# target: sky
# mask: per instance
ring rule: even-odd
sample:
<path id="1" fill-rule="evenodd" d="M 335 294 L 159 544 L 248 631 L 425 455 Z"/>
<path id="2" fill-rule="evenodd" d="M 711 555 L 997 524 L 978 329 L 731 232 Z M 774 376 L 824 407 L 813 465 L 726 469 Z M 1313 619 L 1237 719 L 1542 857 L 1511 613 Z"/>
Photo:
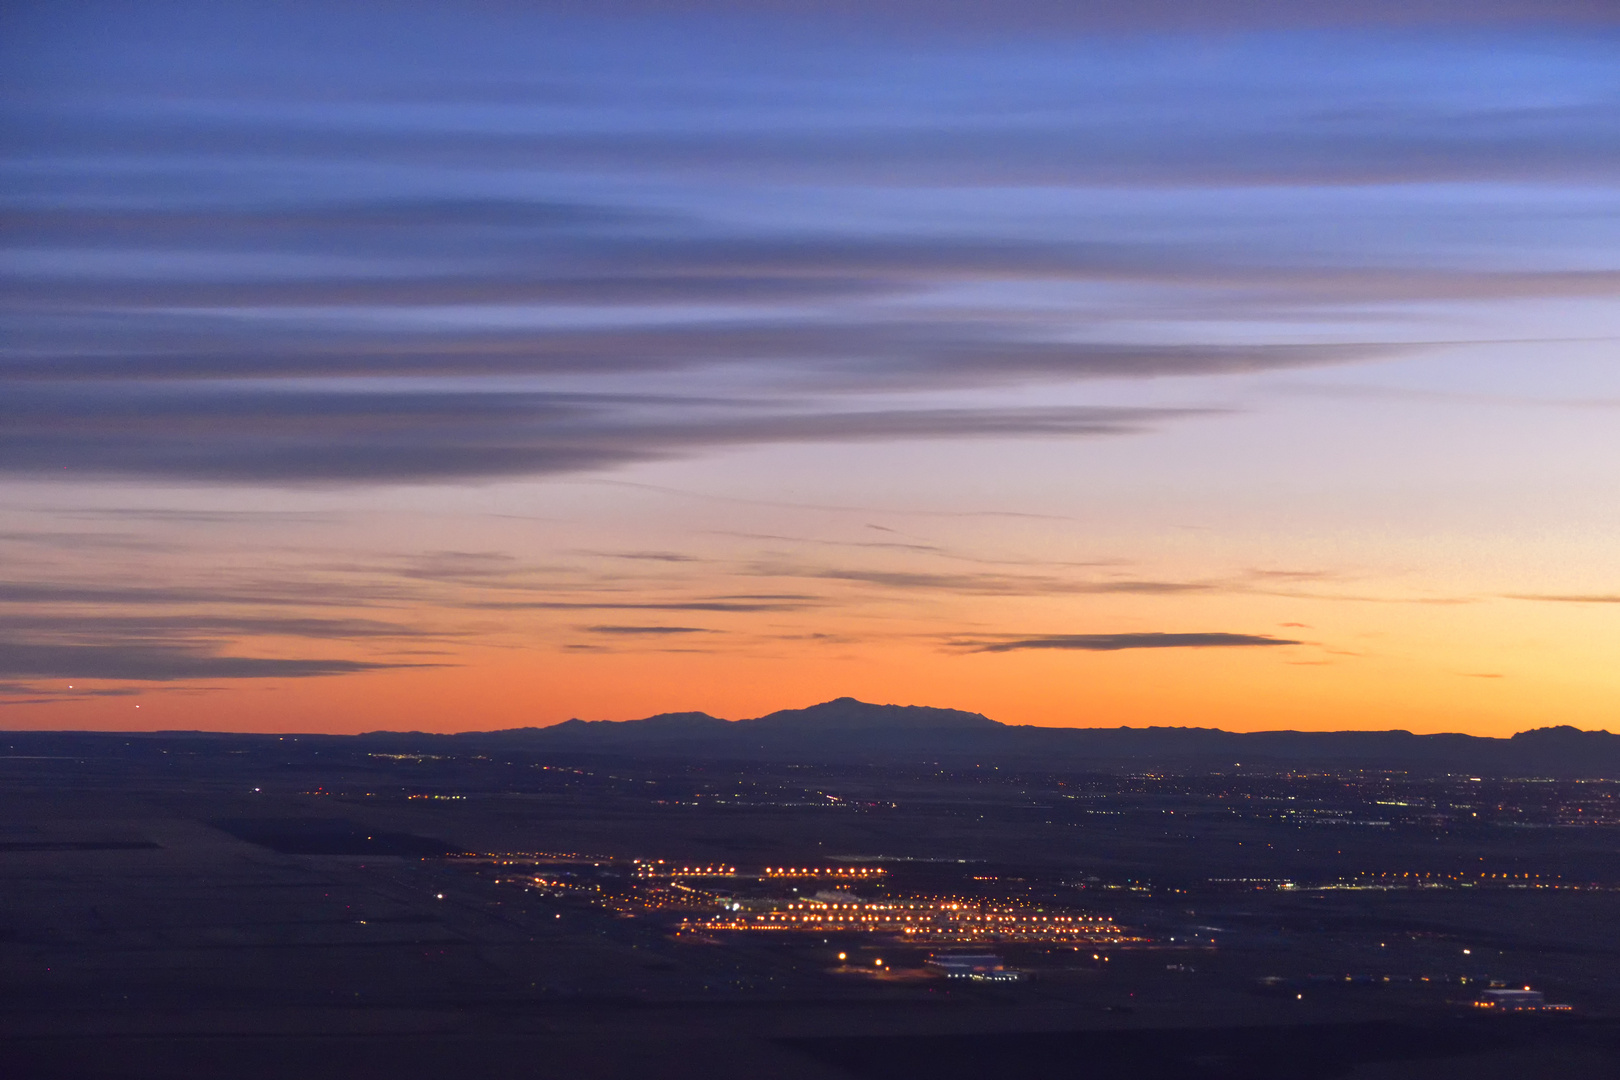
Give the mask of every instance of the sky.
<path id="1" fill-rule="evenodd" d="M 0 728 L 476 731 L 696 709 L 735 719 L 839 697 L 962 708 L 1019 724 L 1511 732 L 1555 723 L 1620 731 L 1620 12 L 1609 0 L 1325 4 L 1278 0 L 582 3 L 19 3 L 0 17 Z"/>

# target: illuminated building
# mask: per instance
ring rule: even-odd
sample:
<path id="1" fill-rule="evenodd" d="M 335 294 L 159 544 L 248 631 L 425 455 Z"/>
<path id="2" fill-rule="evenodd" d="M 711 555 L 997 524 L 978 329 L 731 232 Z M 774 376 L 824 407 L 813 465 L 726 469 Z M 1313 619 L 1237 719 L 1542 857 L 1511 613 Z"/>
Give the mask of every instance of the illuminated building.
<path id="1" fill-rule="evenodd" d="M 679 864 L 669 863 L 664 860 L 644 860 L 638 859 L 633 862 L 635 878 L 644 879 L 669 878 L 727 878 L 739 876 L 736 867 L 723 864 Z"/>
<path id="2" fill-rule="evenodd" d="M 994 954 L 937 954 L 928 961 L 929 966 L 942 972 L 947 978 L 997 982 L 1012 982 L 1020 980 L 1023 976 L 1020 972 L 1006 969 L 1002 958 Z"/>
<path id="3" fill-rule="evenodd" d="M 797 867 L 766 867 L 761 875 L 762 879 L 801 879 L 828 878 L 842 880 L 871 880 L 886 874 L 887 870 L 877 867 L 821 867 L 817 868 Z"/>
<path id="4" fill-rule="evenodd" d="M 885 934 L 916 942 L 1014 941 L 1049 943 L 1114 944 L 1132 940 L 1108 917 L 1011 905 L 949 900 L 835 901 L 817 899 L 775 904 L 764 910 L 749 910 L 741 903 L 733 903 L 727 911 L 707 919 L 688 921 L 682 928 L 706 931 L 723 931 Z"/>
<path id="5" fill-rule="evenodd" d="M 1477 1007 L 1506 1011 L 1569 1011 L 1572 1006 L 1560 1004 L 1548 1004 L 1543 993 L 1526 986 L 1522 988 L 1496 988 L 1484 990 L 1480 1000 L 1474 1002 Z"/>

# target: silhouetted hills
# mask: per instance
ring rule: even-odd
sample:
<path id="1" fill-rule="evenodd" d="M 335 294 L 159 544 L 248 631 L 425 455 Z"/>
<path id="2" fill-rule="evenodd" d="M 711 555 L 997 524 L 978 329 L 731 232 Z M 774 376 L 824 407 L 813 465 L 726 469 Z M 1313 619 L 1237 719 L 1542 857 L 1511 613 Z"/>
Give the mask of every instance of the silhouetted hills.
<path id="1" fill-rule="evenodd" d="M 979 714 L 960 710 L 919 706 L 880 705 L 865 703 L 850 697 L 841 698 L 802 709 L 781 710 L 751 721 L 745 721 L 753 730 L 762 731 L 827 733 L 832 732 L 922 732 L 971 731 L 984 732 L 1006 729 L 1005 725 Z"/>
<path id="2" fill-rule="evenodd" d="M 554 726 L 448 737 L 503 746 L 588 753 L 814 763 L 871 763 L 932 760 L 1075 769 L 1191 769 L 1352 767 L 1434 773 L 1473 772 L 1495 776 L 1620 776 L 1620 735 L 1565 726 L 1537 729 L 1503 739 L 1454 734 L 1421 735 L 1401 730 L 1316 732 L 1302 731 L 1231 732 L 1212 728 L 1056 728 L 1006 725 L 977 713 L 945 708 L 870 704 L 846 697 L 801 709 L 782 710 L 759 718 L 729 721 L 698 712 L 662 714 L 634 721 L 570 721 Z"/>
<path id="3" fill-rule="evenodd" d="M 590 751 L 797 759 L 836 760 L 845 754 L 895 753 L 921 751 L 970 751 L 1012 729 L 981 715 L 953 709 L 863 703 L 846 697 L 801 709 L 781 710 L 753 720 L 727 721 L 700 712 L 672 713 L 623 722 L 571 720 L 547 729 L 523 729 L 534 745 Z"/>
<path id="4" fill-rule="evenodd" d="M 977 713 L 945 708 L 869 704 L 848 697 L 735 722 L 699 712 L 666 713 L 632 721 L 569 721 L 552 726 L 452 734 L 376 731 L 354 736 L 309 734 L 294 736 L 208 732 L 12 732 L 7 736 L 27 753 L 51 755 L 107 754 L 140 756 L 153 741 L 181 739 L 200 748 L 250 747 L 281 755 L 348 748 L 361 754 L 530 755 L 542 757 L 623 756 L 693 762 L 720 761 L 784 764 L 993 766 L 1084 772 L 1207 772 L 1351 769 L 1388 770 L 1427 776 L 1458 774 L 1500 778 L 1620 778 L 1620 735 L 1565 726 L 1544 727 L 1501 738 L 1388 730 L 1232 732 L 1214 728 L 1171 727 L 1055 728 L 1004 724 Z M 329 768 L 362 769 L 362 765 L 332 757 Z"/>

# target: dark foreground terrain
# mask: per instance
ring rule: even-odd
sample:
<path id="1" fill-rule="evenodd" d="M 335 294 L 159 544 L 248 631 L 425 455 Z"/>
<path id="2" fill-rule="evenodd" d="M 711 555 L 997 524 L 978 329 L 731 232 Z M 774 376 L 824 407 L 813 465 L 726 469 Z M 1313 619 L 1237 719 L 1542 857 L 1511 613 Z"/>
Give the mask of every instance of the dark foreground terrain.
<path id="1" fill-rule="evenodd" d="M 24 1077 L 987 1077 L 1612 1077 L 1620 1073 L 1620 785 L 1605 780 L 1352 767 L 1042 767 L 917 754 L 864 764 L 702 759 L 456 743 L 430 738 L 17 734 L 0 737 L 0 1075 Z M 1505 1010 L 1489 991 L 1527 987 L 1559 1009 Z M 978 975 L 948 974 L 978 956 Z"/>

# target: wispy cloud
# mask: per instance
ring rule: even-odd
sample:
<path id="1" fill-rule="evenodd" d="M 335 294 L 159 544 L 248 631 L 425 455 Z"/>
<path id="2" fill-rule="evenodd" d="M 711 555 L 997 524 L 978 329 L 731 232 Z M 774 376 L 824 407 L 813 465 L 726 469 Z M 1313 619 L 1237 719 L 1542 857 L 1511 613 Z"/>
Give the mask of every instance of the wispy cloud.
<path id="1" fill-rule="evenodd" d="M 751 600 L 709 600 L 625 601 L 603 600 L 548 601 L 499 600 L 465 602 L 460 606 L 480 610 L 529 611 L 646 611 L 736 613 L 784 612 L 801 610 L 818 602 L 815 598 L 799 598 Z"/>
<path id="2" fill-rule="evenodd" d="M 1215 583 L 1134 579 L 1080 580 L 1047 574 L 933 572 L 893 569 L 799 566 L 763 562 L 752 570 L 761 576 L 809 578 L 857 583 L 904 591 L 925 591 L 971 595 L 1076 595 L 1095 594 L 1174 595 L 1222 590 L 1225 586 Z"/>
<path id="3" fill-rule="evenodd" d="M 583 628 L 591 633 L 615 635 L 635 636 L 639 635 L 660 636 L 715 633 L 713 629 L 681 626 L 594 625 Z"/>
<path id="4" fill-rule="evenodd" d="M 12 705 L 43 705 L 104 698 L 140 696 L 143 692 L 143 688 L 127 687 L 111 687 L 83 688 L 9 682 L 0 682 L 0 702 Z"/>
<path id="5" fill-rule="evenodd" d="M 716 411 L 679 399 L 542 393 L 260 390 L 23 385 L 0 400 L 0 470 L 17 476 L 47 471 L 54 478 L 121 477 L 299 484 L 345 484 L 572 473 L 683 455 L 723 446 L 920 439 L 1061 438 L 1126 435 L 1209 411 L 1129 407 L 979 408 L 824 411 Z"/>
<path id="6" fill-rule="evenodd" d="M 307 574 L 272 582 L 228 582 L 176 585 L 114 584 L 90 581 L 0 581 L 0 602 L 28 604 L 115 605 L 164 606 L 187 605 L 299 606 L 306 607 L 345 606 L 411 598 L 413 594 L 388 584 L 309 580 Z"/>
<path id="7" fill-rule="evenodd" d="M 116 636 L 184 636 L 199 635 L 264 636 L 334 640 L 365 639 L 397 639 L 452 636 L 442 631 L 425 631 L 401 624 L 359 618 L 331 619 L 304 617 L 282 618 L 202 612 L 159 615 L 148 614 L 122 615 L 55 610 L 43 612 L 0 612 L 0 633 L 18 633 L 90 641 Z"/>
<path id="8" fill-rule="evenodd" d="M 33 347 L 3 359 L 0 376 L 14 381 L 59 382 L 377 377 L 587 376 L 677 373 L 742 365 L 750 376 L 807 389 L 909 389 L 1017 384 L 1043 380 L 1217 375 L 1293 369 L 1387 358 L 1413 351 L 1401 342 L 1152 345 L 1064 340 L 1073 327 L 1064 321 L 1008 321 L 986 312 L 967 318 L 946 312 L 930 323 L 913 319 L 684 320 L 663 325 L 549 329 L 540 318 L 531 329 L 468 333 L 413 320 L 390 329 L 390 321 L 353 307 L 342 322 L 314 318 L 300 306 L 278 320 L 273 309 L 245 307 L 241 297 L 231 317 L 123 308 L 89 320 L 79 316 L 42 317 L 31 300 L 32 317 L 19 329 Z M 472 308 L 499 318 L 498 300 L 486 297 Z"/>
<path id="9" fill-rule="evenodd" d="M 1506 598 L 1531 601 L 1583 604 L 1620 604 L 1620 594 L 1591 593 L 1589 594 L 1507 594 Z"/>
<path id="10" fill-rule="evenodd" d="M 953 643 L 970 651 L 995 653 L 1028 650 L 1069 650 L 1102 652 L 1141 649 L 1256 647 L 1298 645 L 1302 642 L 1260 635 L 1218 632 L 1183 633 L 1148 632 L 1111 634 L 1052 635 L 1010 638 L 1002 640 L 962 640 Z"/>
<path id="11" fill-rule="evenodd" d="M 947 555 L 945 549 L 939 545 L 919 542 L 889 541 L 853 541 L 773 534 L 734 532 L 716 530 L 715 534 L 747 539 L 818 546 L 865 549 L 892 550 Z M 867 528 L 879 528 L 874 525 Z M 886 529 L 887 533 L 895 531 Z"/>
<path id="12" fill-rule="evenodd" d="M 195 648 L 133 644 L 101 645 L 44 645 L 27 642 L 0 640 L 0 676 L 33 678 L 82 678 L 158 682 L 205 678 L 247 679 L 260 678 L 303 678 L 432 665 L 387 663 L 337 659 L 281 658 L 222 655 Z"/>
<path id="13" fill-rule="evenodd" d="M 671 563 L 685 563 L 699 561 L 696 556 L 672 552 L 647 551 L 649 552 L 598 552 L 589 554 L 601 554 L 612 558 L 636 561 Z"/>

